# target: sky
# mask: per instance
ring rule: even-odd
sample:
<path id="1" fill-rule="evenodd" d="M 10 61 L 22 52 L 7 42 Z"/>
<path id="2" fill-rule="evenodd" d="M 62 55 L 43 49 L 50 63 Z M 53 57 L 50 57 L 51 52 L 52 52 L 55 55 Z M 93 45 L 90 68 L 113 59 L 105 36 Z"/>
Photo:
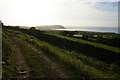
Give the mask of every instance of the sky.
<path id="1" fill-rule="evenodd" d="M 48 25 L 55 25 L 72 26 L 86 26 L 111 27 L 117 27 L 118 25 L 118 1 L 120 0 L 0 0 L 0 20 L 2 20 L 5 25 L 10 25 L 27 26 L 31 26 Z"/>

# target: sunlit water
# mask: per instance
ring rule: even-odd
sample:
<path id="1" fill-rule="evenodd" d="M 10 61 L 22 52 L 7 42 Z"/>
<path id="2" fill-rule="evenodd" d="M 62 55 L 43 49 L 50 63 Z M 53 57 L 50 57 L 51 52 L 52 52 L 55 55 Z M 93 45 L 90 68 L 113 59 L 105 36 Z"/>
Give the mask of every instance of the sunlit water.
<path id="1" fill-rule="evenodd" d="M 55 29 L 58 30 L 73 31 L 88 31 L 101 32 L 108 32 L 119 33 L 120 35 L 120 28 L 114 27 L 82 27 L 78 28 L 79 27 L 75 28 L 71 28 L 61 29 Z"/>

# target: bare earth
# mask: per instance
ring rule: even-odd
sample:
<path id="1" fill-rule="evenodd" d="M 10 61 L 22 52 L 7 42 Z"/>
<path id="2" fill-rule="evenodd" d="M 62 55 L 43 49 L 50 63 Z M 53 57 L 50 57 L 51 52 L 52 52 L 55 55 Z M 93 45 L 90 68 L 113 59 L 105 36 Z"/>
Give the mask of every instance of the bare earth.
<path id="1" fill-rule="evenodd" d="M 17 66 L 17 76 L 18 80 L 20 78 L 28 78 L 29 76 L 29 69 L 28 65 L 27 65 L 23 55 L 22 54 L 20 50 L 17 46 L 15 42 L 12 49 L 14 52 L 15 58 Z"/>

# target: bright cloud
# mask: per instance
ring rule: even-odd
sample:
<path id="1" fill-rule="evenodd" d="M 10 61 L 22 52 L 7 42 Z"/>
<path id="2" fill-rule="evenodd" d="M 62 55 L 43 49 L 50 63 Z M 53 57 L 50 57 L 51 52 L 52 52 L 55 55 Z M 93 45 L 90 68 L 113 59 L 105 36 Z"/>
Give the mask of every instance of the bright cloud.
<path id="1" fill-rule="evenodd" d="M 51 25 L 58 24 L 68 26 L 113 26 L 111 27 L 115 26 L 116 27 L 118 23 L 118 12 L 117 1 L 119 0 L 0 0 L 0 18 L 5 24 L 12 25 L 26 25 L 30 26 L 43 25 Z"/>

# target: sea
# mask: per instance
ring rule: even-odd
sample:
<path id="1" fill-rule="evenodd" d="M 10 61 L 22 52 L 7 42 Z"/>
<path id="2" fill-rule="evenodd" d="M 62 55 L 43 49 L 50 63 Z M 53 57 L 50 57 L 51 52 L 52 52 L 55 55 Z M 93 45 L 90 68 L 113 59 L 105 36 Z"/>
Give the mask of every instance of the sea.
<path id="1" fill-rule="evenodd" d="M 105 32 L 116 33 L 120 34 L 120 26 L 119 28 L 117 27 L 65 27 L 65 29 L 56 29 L 59 30 L 72 31 L 87 31 L 100 32 Z"/>

